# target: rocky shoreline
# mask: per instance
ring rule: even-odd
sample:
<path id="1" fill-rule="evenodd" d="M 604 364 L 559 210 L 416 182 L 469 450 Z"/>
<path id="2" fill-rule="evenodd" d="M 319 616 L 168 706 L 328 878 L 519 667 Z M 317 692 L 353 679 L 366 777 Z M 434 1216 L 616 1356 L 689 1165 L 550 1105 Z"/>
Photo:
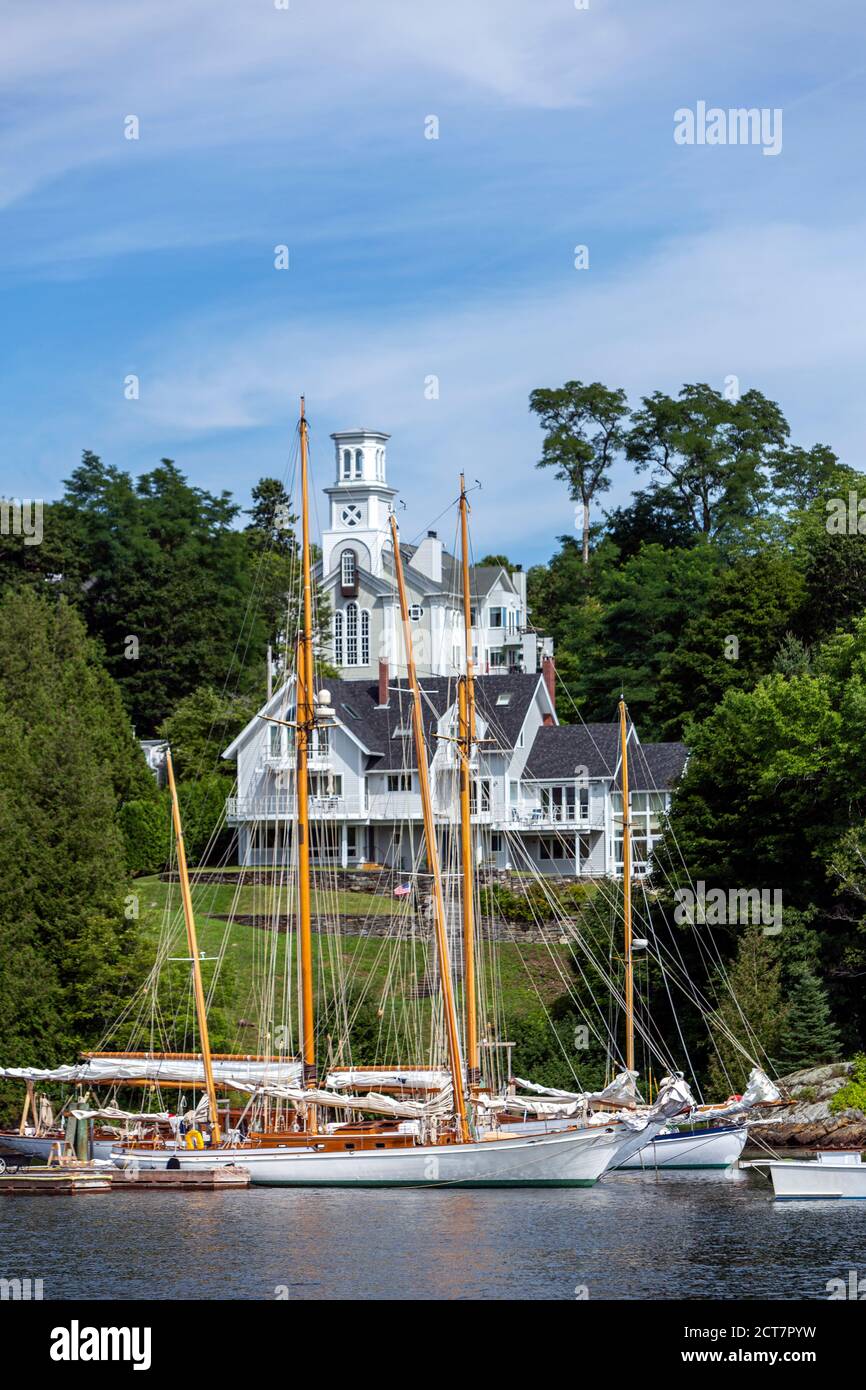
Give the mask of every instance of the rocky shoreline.
<path id="1" fill-rule="evenodd" d="M 866 1116 L 861 1110 L 851 1109 L 834 1114 L 829 1109 L 829 1101 L 851 1078 L 854 1063 L 842 1062 L 801 1070 L 781 1079 L 778 1085 L 787 1104 L 757 1107 L 758 1118 L 750 1122 L 750 1138 L 774 1148 L 807 1149 L 866 1149 Z"/>

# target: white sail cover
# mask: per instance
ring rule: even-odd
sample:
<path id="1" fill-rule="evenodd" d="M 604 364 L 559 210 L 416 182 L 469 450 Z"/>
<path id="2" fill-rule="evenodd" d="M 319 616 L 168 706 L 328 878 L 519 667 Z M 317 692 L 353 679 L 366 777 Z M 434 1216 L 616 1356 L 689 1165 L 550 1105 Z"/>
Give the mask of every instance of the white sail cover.
<path id="1" fill-rule="evenodd" d="M 633 1071 L 621 1071 L 607 1087 L 600 1091 L 576 1093 L 540 1085 L 519 1077 L 513 1079 L 522 1088 L 558 1101 L 574 1103 L 573 1109 L 558 1111 L 551 1109 L 537 1111 L 532 1109 L 532 1102 L 527 1102 L 526 1108 L 533 1113 L 573 1113 L 578 1105 L 596 1101 L 625 1105 L 633 1105 L 637 1098 L 636 1083 L 638 1073 Z M 524 1100 L 521 1096 L 514 1100 Z"/>
<path id="2" fill-rule="evenodd" d="M 205 1085 L 204 1065 L 200 1058 L 172 1058 L 163 1056 L 135 1057 L 118 1054 L 110 1057 L 91 1058 L 78 1064 L 49 1069 L 27 1068 L 0 1068 L 0 1078 L 37 1082 L 57 1082 L 78 1085 L 104 1085 L 115 1082 L 131 1081 L 176 1082 L 199 1086 Z M 301 1080 L 301 1063 L 288 1059 L 274 1062 L 239 1058 L 213 1059 L 212 1066 L 215 1081 L 222 1084 L 243 1083 L 254 1086 L 269 1083 L 293 1085 Z"/>
<path id="3" fill-rule="evenodd" d="M 731 1101 L 717 1106 L 701 1108 L 700 1119 L 726 1118 L 746 1113 L 757 1105 L 779 1101 L 782 1097 L 777 1087 L 763 1071 L 756 1067 L 750 1073 L 746 1089 L 739 1101 Z"/>
<path id="4" fill-rule="evenodd" d="M 365 1095 L 346 1095 L 324 1090 L 266 1085 L 256 1089 L 271 1098 L 287 1100 L 296 1105 L 312 1104 L 356 1112 L 378 1114 L 389 1117 L 414 1119 L 432 1117 L 449 1114 L 452 1108 L 452 1093 L 450 1085 L 426 1102 L 405 1100 L 371 1092 Z"/>
<path id="5" fill-rule="evenodd" d="M 443 1090 L 451 1086 L 450 1071 L 443 1069 L 412 1069 L 387 1071 L 379 1069 L 350 1068 L 328 1072 L 324 1085 L 330 1090 L 342 1091 L 383 1086 L 399 1086 L 408 1089 L 420 1089 Z"/>
<path id="6" fill-rule="evenodd" d="M 637 1111 L 620 1112 L 619 1116 L 631 1128 L 638 1130 L 644 1128 L 649 1122 L 684 1116 L 696 1108 L 696 1103 L 689 1087 L 681 1073 L 661 1078 L 656 1099 L 651 1106 L 644 1107 Z"/>

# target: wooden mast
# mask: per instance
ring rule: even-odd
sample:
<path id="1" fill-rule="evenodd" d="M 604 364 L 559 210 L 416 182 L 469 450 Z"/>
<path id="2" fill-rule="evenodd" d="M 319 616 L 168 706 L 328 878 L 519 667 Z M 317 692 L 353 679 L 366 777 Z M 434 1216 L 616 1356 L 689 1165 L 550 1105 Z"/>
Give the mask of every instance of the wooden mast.
<path id="1" fill-rule="evenodd" d="M 468 507 L 464 474 L 460 475 L 460 517 L 465 649 L 465 673 L 458 690 L 461 830 L 461 858 L 463 885 L 462 904 L 463 926 L 464 992 L 466 1019 L 467 1080 L 470 1089 L 481 1081 L 477 1015 L 477 993 L 475 963 L 474 878 L 473 841 L 471 818 L 471 757 L 476 733 L 469 559 L 468 540 Z"/>
<path id="2" fill-rule="evenodd" d="M 308 436 L 304 397 L 301 396 L 299 420 L 302 527 L 302 569 L 303 601 L 301 631 L 297 647 L 296 770 L 299 954 L 300 974 L 301 1048 L 304 1088 L 315 1089 L 317 1084 L 313 990 L 308 763 L 310 742 L 314 721 L 314 680 L 312 590 L 309 523 Z M 314 1134 L 317 1129 L 316 1106 L 309 1105 L 306 1125 Z"/>
<path id="3" fill-rule="evenodd" d="M 634 1071 L 635 1056 L 634 1039 L 634 973 L 633 950 L 631 861 L 631 825 L 627 750 L 628 736 L 626 702 L 621 698 L 619 705 L 621 752 L 621 782 L 623 838 L 623 894 L 626 1034 L 626 1069 Z"/>
<path id="4" fill-rule="evenodd" d="M 409 684 L 412 697 L 412 717 L 427 855 L 433 879 L 435 935 L 448 1041 L 449 1063 L 460 1138 L 465 1143 L 470 1139 L 463 1085 L 462 1064 L 446 925 L 441 872 L 432 805 L 421 699 L 414 657 L 411 630 L 396 520 L 392 512 L 390 519 L 395 569 L 401 615 Z"/>
<path id="5" fill-rule="evenodd" d="M 170 790 L 178 869 L 188 945 L 192 966 L 195 1007 L 204 1067 L 212 1136 L 212 1143 L 219 1143 L 220 1132 L 209 1035 L 196 929 L 189 882 L 180 811 L 170 749 L 166 748 L 167 776 Z"/>

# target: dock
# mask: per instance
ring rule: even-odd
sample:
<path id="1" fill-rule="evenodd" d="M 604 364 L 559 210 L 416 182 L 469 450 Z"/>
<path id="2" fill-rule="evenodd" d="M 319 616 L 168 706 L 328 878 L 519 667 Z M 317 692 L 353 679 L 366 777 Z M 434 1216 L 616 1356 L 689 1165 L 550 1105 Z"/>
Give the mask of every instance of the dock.
<path id="1" fill-rule="evenodd" d="M 34 1169 L 0 1174 L 0 1195 L 74 1195 L 107 1192 L 112 1190 L 112 1178 L 99 1170 L 68 1172 L 61 1168 Z"/>
<path id="2" fill-rule="evenodd" d="M 234 1164 L 194 1170 L 170 1169 L 119 1168 L 73 1161 L 42 1167 L 33 1167 L 0 1174 L 0 1195 L 67 1195 L 116 1191 L 132 1188 L 139 1190 L 170 1190 L 201 1191 L 246 1188 L 250 1185 L 250 1171 Z"/>
<path id="3" fill-rule="evenodd" d="M 249 1170 L 235 1165 L 224 1165 L 206 1169 L 175 1170 L 134 1168 L 115 1169 L 110 1180 L 116 1191 L 130 1186 L 139 1189 L 178 1189 L 199 1191 L 232 1188 L 247 1188 L 250 1184 L 251 1176 Z"/>

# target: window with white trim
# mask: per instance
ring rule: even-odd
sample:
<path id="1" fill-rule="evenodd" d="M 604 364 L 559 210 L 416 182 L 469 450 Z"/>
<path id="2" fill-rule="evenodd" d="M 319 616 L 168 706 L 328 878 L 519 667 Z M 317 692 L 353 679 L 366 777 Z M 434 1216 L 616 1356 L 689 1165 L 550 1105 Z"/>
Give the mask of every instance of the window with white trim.
<path id="1" fill-rule="evenodd" d="M 352 458 L 350 450 L 345 449 L 342 454 L 341 478 L 348 479 L 351 477 L 351 462 Z"/>
<path id="2" fill-rule="evenodd" d="M 358 604 L 351 603 L 346 606 L 345 614 L 346 618 L 346 665 L 353 666 L 358 665 Z"/>
<path id="3" fill-rule="evenodd" d="M 343 665 L 344 640 L 343 642 L 344 622 L 343 612 L 336 610 L 333 617 L 333 636 L 334 658 L 335 665 L 339 666 Z"/>
<path id="4" fill-rule="evenodd" d="M 361 637 L 360 651 L 361 655 L 360 664 L 364 666 L 368 665 L 370 660 L 370 615 L 367 609 L 361 611 L 360 633 Z"/>
<path id="5" fill-rule="evenodd" d="M 361 478 L 363 474 L 363 451 L 360 449 L 356 449 L 355 456 L 354 477 L 357 479 Z"/>
<path id="6" fill-rule="evenodd" d="M 357 570 L 356 557 L 355 552 L 351 550 L 343 550 L 341 557 L 341 584 L 345 587 L 353 587 L 356 581 Z"/>
<path id="7" fill-rule="evenodd" d="M 387 788 L 388 792 L 408 792 L 412 790 L 412 773 L 391 773 L 387 775 Z"/>

